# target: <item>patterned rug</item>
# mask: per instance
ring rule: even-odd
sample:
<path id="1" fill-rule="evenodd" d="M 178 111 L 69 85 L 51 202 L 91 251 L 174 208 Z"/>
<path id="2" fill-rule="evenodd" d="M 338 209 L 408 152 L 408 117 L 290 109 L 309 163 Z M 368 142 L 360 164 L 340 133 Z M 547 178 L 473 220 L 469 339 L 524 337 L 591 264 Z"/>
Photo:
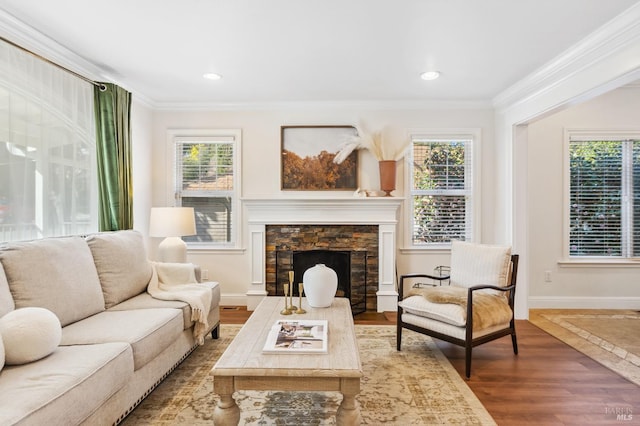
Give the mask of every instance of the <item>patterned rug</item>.
<path id="1" fill-rule="evenodd" d="M 624 310 L 569 310 L 538 309 L 530 311 L 530 322 L 632 382 L 640 386 L 640 313 L 636 311 Z"/>
<path id="2" fill-rule="evenodd" d="M 358 397 L 364 425 L 496 425 L 492 418 L 442 353 L 430 338 L 407 330 L 403 331 L 403 349 L 399 353 L 395 348 L 395 326 L 379 326 L 355 325 L 364 377 L 361 381 L 361 392 Z M 213 408 L 217 398 L 212 389 L 212 378 L 207 374 L 241 327 L 232 325 L 222 325 L 220 340 L 207 339 L 205 345 L 199 348 L 125 419 L 123 425 L 211 425 Z M 241 425 L 334 425 L 336 412 L 342 397 L 340 393 L 270 392 L 244 391 L 234 395 L 241 408 Z"/>

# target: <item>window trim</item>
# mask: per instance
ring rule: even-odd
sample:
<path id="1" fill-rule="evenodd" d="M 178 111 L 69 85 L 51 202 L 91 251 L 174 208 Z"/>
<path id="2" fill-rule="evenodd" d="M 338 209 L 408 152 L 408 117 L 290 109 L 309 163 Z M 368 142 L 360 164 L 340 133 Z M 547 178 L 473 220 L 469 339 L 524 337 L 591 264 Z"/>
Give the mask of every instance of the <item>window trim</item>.
<path id="1" fill-rule="evenodd" d="M 640 139 L 640 129 L 635 128 L 623 129 L 606 129 L 598 128 L 594 129 L 582 128 L 564 128 L 563 153 L 563 242 L 562 253 L 563 259 L 558 263 L 566 266 L 571 265 L 599 265 L 606 264 L 610 265 L 627 264 L 637 264 L 640 258 L 636 257 L 606 256 L 571 256 L 569 248 L 570 244 L 570 203 L 571 198 L 570 189 L 570 142 L 575 141 L 605 140 L 620 141 L 632 139 Z"/>
<path id="2" fill-rule="evenodd" d="M 177 190 L 176 185 L 177 181 L 176 158 L 176 143 L 181 139 L 196 138 L 205 139 L 219 137 L 232 137 L 234 141 L 234 153 L 233 157 L 234 177 L 233 201 L 231 241 L 227 243 L 187 243 L 188 250 L 205 251 L 219 250 L 223 251 L 239 249 L 242 241 L 242 218 L 241 203 L 242 193 L 241 170 L 242 134 L 241 129 L 169 129 L 167 133 L 167 142 L 165 147 L 166 169 L 172 172 L 166 174 L 166 181 L 165 206 L 176 206 Z"/>
<path id="3" fill-rule="evenodd" d="M 471 228 L 474 241 L 481 241 L 481 167 L 480 163 L 482 148 L 481 128 L 444 128 L 438 129 L 416 128 L 407 130 L 407 136 L 410 142 L 410 152 L 413 147 L 412 140 L 418 137 L 428 139 L 470 139 L 473 147 L 472 152 L 472 173 L 473 185 L 471 190 L 473 199 L 472 218 Z M 450 244 L 434 244 L 429 246 L 414 244 L 413 239 L 413 220 L 412 167 L 411 163 L 412 157 L 412 151 L 405 156 L 404 178 L 406 195 L 404 205 L 405 215 L 404 237 L 404 247 L 401 252 L 422 252 L 436 253 L 450 250 Z"/>

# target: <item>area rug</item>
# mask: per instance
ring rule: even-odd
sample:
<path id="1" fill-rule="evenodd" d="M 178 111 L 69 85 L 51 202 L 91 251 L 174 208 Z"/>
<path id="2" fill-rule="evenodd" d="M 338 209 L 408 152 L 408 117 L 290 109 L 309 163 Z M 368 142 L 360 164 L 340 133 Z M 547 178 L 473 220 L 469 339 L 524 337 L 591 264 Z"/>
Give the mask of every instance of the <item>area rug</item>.
<path id="1" fill-rule="evenodd" d="M 492 418 L 436 345 L 430 338 L 407 330 L 403 331 L 403 348 L 399 353 L 395 348 L 395 326 L 356 325 L 356 332 L 364 376 L 361 381 L 361 391 L 358 398 L 364 425 L 496 425 Z M 214 340 L 208 337 L 204 346 L 200 347 L 125 419 L 123 425 L 211 425 L 213 408 L 217 400 L 209 373 L 212 367 L 241 327 L 236 325 L 222 325 L 220 339 Z M 269 392 L 243 391 L 235 394 L 241 413 L 241 425 L 334 425 L 336 412 L 342 397 L 338 392 Z"/>
<path id="2" fill-rule="evenodd" d="M 632 382 L 640 386 L 640 313 L 636 311 L 624 310 L 563 310 L 539 309 L 530 311 L 530 322 Z"/>

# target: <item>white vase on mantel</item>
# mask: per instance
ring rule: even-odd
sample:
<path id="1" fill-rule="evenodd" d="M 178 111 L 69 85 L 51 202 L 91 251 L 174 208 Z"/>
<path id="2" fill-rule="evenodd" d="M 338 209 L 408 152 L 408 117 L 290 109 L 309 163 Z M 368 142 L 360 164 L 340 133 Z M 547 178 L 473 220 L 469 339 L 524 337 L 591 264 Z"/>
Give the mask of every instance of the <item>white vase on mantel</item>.
<path id="1" fill-rule="evenodd" d="M 306 270 L 303 275 L 304 292 L 306 296 L 309 306 L 315 308 L 323 308 L 331 306 L 337 290 L 337 275 L 335 271 L 324 264 L 318 264 Z"/>

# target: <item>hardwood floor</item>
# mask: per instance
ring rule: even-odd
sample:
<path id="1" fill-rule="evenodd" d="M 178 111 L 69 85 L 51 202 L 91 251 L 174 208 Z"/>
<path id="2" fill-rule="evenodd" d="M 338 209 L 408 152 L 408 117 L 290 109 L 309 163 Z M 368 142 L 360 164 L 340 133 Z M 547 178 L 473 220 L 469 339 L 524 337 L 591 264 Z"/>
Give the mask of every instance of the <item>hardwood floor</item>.
<path id="1" fill-rule="evenodd" d="M 607 425 L 640 424 L 640 388 L 530 323 L 523 320 L 516 323 L 518 337 L 519 355 L 514 356 L 509 336 L 474 348 L 471 379 L 465 382 L 471 389 L 500 426 L 506 425 Z M 439 347 L 460 375 L 464 378 L 464 349 L 448 343 L 437 341 Z M 354 319 L 356 324 L 391 325 L 396 323 L 395 312 L 373 313 L 368 312 L 358 315 Z M 245 307 L 221 307 L 221 324 L 243 324 L 250 314 Z M 618 418 L 618 413 L 627 416 Z"/>
<path id="2" fill-rule="evenodd" d="M 622 377 L 526 321 L 517 321 L 516 326 L 518 338 L 519 356 L 513 354 L 510 338 L 506 337 L 474 348 L 471 379 L 466 382 L 499 425 L 590 425 L 621 424 L 611 412 L 631 410 L 640 413 L 640 388 Z M 437 342 L 440 348 L 462 377 L 464 373 L 464 351 L 460 348 L 445 342 Z M 629 424 L 639 424 L 637 417 L 634 422 L 625 422 Z"/>

